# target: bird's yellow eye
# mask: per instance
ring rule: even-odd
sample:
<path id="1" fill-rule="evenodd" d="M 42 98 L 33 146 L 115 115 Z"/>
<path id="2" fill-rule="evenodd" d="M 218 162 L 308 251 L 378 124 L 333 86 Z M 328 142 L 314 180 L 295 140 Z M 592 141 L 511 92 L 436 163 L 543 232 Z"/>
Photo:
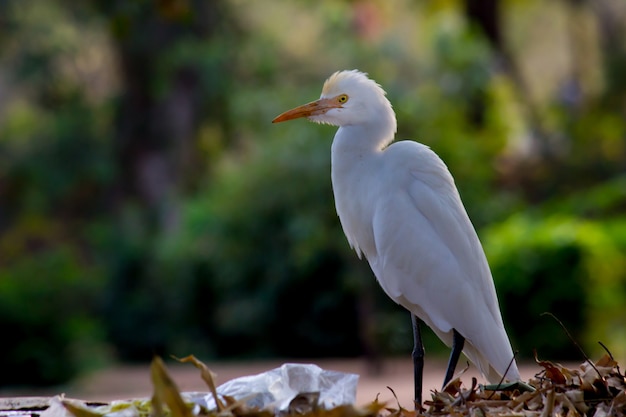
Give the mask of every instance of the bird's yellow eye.
<path id="1" fill-rule="evenodd" d="M 340 103 L 342 104 L 347 102 L 348 100 L 348 96 L 345 94 L 341 94 L 343 95 L 339 95 L 337 98 L 338 103 Z"/>

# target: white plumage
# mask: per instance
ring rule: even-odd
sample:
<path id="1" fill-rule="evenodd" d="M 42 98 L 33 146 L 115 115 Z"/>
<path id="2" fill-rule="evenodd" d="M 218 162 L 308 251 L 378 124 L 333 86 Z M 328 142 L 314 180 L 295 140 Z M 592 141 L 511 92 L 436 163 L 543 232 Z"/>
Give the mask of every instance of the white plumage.
<path id="1" fill-rule="evenodd" d="M 363 73 L 353 70 L 334 73 L 325 83 L 320 99 L 284 113 L 276 118 L 274 123 L 304 116 L 316 122 L 339 126 L 332 145 L 332 182 L 337 212 L 349 243 L 359 256 L 364 255 L 382 287 L 388 296 L 425 322 L 450 347 L 454 328 L 465 339 L 464 352 L 490 382 L 497 383 L 505 373 L 508 380 L 520 380 L 509 340 L 503 325 L 491 273 L 481 244 L 464 208 L 452 177 L 442 160 L 426 146 L 412 141 L 392 142 L 396 131 L 396 117 L 383 89 Z"/>

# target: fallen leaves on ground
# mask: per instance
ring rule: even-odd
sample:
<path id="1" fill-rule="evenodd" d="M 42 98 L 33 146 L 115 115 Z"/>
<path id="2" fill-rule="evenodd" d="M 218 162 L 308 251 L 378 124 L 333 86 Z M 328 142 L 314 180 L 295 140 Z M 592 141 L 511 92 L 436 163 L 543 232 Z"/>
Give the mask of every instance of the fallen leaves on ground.
<path id="1" fill-rule="evenodd" d="M 115 402 L 97 405 L 58 397 L 53 398 L 47 411 L 35 413 L 44 417 L 61 416 L 60 409 L 69 417 L 302 417 L 417 417 L 421 416 L 482 417 L 546 417 L 550 416 L 569 417 L 626 417 L 626 379 L 615 360 L 607 354 L 594 363 L 587 361 L 573 369 L 548 361 L 535 358 L 540 370 L 529 382 L 480 386 L 474 377 L 467 388 L 461 379 L 462 375 L 456 377 L 441 391 L 432 391 L 430 400 L 424 401 L 423 408 L 417 411 L 413 405 L 381 403 L 376 399 L 366 406 L 342 405 L 328 410 L 318 405 L 319 393 L 301 393 L 292 400 L 287 410 L 281 411 L 259 409 L 247 406 L 246 399 L 237 400 L 227 396 L 217 396 L 215 376 L 204 363 L 191 355 L 178 361 L 191 363 L 200 369 L 200 375 L 207 385 L 208 391 L 215 401 L 216 409 L 207 409 L 191 401 L 178 388 L 160 358 L 155 358 L 151 365 L 151 375 L 154 391 L 151 398 Z M 13 416 L 36 415 L 24 412 Z"/>
<path id="2" fill-rule="evenodd" d="M 542 368 L 527 384 L 508 384 L 499 388 L 492 386 L 478 386 L 474 378 L 469 388 L 464 388 L 460 378 L 451 381 L 442 392 L 433 392 L 431 400 L 424 401 L 424 408 L 419 412 L 403 408 L 399 405 L 395 408 L 386 408 L 387 417 L 415 417 L 420 415 L 429 416 L 480 417 L 501 416 L 538 417 L 558 416 L 569 417 L 583 416 L 588 417 L 626 416 L 626 380 L 617 363 L 608 354 L 595 363 L 585 362 L 575 369 L 567 368 L 559 364 L 536 359 L 537 364 Z"/>

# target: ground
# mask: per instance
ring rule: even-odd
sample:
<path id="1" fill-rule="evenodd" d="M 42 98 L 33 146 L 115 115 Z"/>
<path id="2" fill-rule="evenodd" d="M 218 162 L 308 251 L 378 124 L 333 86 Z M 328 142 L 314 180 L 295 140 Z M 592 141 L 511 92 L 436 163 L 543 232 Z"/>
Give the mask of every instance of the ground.
<path id="1" fill-rule="evenodd" d="M 410 357 L 389 359 L 383 362 L 382 370 L 377 376 L 368 371 L 368 364 L 362 359 L 328 359 L 304 361 L 277 360 L 253 362 L 206 362 L 207 366 L 217 374 L 217 383 L 219 384 L 240 376 L 257 374 L 277 367 L 287 362 L 313 363 L 324 369 L 360 374 L 356 404 L 363 405 L 373 401 L 379 395 L 379 401 L 388 401 L 392 404 L 397 405 L 396 401 L 388 387 L 393 389 L 403 407 L 412 409 L 413 387 L 412 361 Z M 84 400 L 101 401 L 146 397 L 151 394 L 151 387 L 149 365 L 142 365 L 113 367 L 85 376 L 65 387 L 40 390 L 0 391 L 1 397 L 24 396 L 46 396 L 65 393 L 66 397 Z M 178 364 L 168 361 L 167 366 L 169 372 L 181 391 L 208 391 L 200 376 L 199 372 L 192 364 Z M 430 390 L 440 389 L 445 370 L 445 362 L 427 359 L 424 372 L 424 399 L 430 399 Z M 520 367 L 522 379 L 527 380 L 542 369 L 536 364 L 531 363 Z M 470 386 L 472 376 L 477 376 L 479 383 L 485 383 L 472 365 L 461 378 L 465 386 Z M 463 369 L 466 363 L 461 360 L 457 370 Z"/>

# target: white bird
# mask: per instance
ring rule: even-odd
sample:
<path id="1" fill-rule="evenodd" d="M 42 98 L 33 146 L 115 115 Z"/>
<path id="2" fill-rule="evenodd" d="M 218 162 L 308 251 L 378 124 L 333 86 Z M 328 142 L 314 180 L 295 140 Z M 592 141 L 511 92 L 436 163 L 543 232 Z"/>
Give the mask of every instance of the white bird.
<path id="1" fill-rule="evenodd" d="M 379 283 L 388 296 L 411 312 L 414 334 L 415 406 L 421 406 L 423 360 L 424 352 L 417 318 L 425 322 L 452 351 L 444 380 L 444 387 L 453 376 L 461 349 L 490 383 L 497 383 L 501 380 L 518 381 L 520 377 L 509 339 L 503 324 L 491 272 L 479 239 L 463 205 L 451 174 L 442 160 L 427 146 L 410 140 L 393 143 L 396 130 L 396 117 L 383 89 L 364 73 L 353 70 L 336 72 L 325 81 L 320 99 L 285 112 L 274 119 L 274 123 L 304 117 L 312 121 L 339 126 L 331 147 L 331 173 L 336 209 L 347 240 L 359 257 L 365 256 Z"/>

